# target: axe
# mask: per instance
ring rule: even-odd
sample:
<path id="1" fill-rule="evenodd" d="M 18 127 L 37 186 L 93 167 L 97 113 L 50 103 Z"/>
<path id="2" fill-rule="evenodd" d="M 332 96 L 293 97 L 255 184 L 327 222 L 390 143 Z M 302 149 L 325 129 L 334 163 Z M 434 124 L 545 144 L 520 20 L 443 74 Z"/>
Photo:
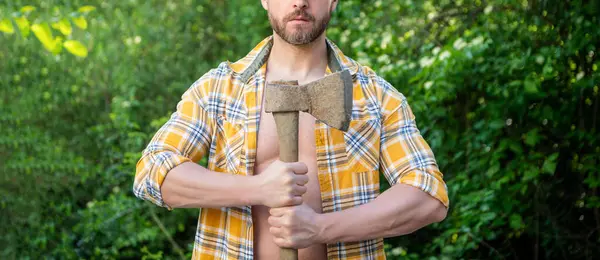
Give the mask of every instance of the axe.
<path id="1" fill-rule="evenodd" d="M 352 79 L 348 69 L 325 76 L 321 79 L 299 86 L 297 81 L 275 81 L 267 83 L 265 97 L 265 111 L 273 114 L 279 139 L 279 157 L 282 162 L 298 162 L 298 138 L 299 112 L 308 112 L 317 119 L 329 126 L 343 131 L 347 131 L 350 121 L 352 105 Z M 297 260 L 299 250 L 290 248 L 280 248 L 280 260 Z"/>

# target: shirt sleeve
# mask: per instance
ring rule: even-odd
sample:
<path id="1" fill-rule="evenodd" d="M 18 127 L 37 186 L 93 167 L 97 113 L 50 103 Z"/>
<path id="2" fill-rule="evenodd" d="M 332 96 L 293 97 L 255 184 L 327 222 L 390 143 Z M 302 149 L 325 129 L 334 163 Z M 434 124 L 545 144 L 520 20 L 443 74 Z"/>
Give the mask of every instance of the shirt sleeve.
<path id="1" fill-rule="evenodd" d="M 415 118 L 411 109 L 405 98 L 400 94 L 400 98 L 390 102 L 384 102 L 384 106 L 390 107 L 389 113 L 385 113 L 382 124 L 380 163 L 383 173 L 390 184 L 402 183 L 413 186 L 422 190 L 442 202 L 444 206 L 449 207 L 449 202 L 446 185 L 443 179 L 443 175 L 438 168 L 433 152 L 428 144 L 421 135 L 416 123 Z"/>
<path id="2" fill-rule="evenodd" d="M 178 103 L 176 111 L 171 115 L 169 119 L 155 134 L 147 146 L 142 152 L 142 156 L 137 163 L 133 189 L 135 196 L 171 210 L 172 208 L 164 203 L 161 192 L 161 186 L 167 174 L 175 167 L 185 162 L 196 162 L 206 155 L 210 147 L 212 137 L 213 121 L 206 110 L 201 106 L 202 92 L 200 88 L 204 87 L 210 82 L 202 79 L 197 80 L 183 95 Z"/>

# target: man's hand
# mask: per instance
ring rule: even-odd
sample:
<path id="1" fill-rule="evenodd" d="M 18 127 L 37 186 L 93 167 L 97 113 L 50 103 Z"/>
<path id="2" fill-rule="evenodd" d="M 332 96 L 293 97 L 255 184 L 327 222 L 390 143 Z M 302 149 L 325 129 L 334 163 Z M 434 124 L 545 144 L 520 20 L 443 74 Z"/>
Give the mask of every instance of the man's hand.
<path id="1" fill-rule="evenodd" d="M 258 183 L 258 195 L 260 204 L 273 208 L 290 206 L 302 204 L 302 196 L 307 190 L 308 177 L 306 174 L 308 171 L 307 165 L 301 162 L 287 163 L 277 160 L 269 165 L 267 169 L 260 174 L 256 176 Z"/>
<path id="2" fill-rule="evenodd" d="M 297 248 L 297 249 L 309 247 L 313 244 L 319 243 L 321 231 L 322 230 L 318 223 L 320 214 L 316 213 L 312 208 L 305 204 L 300 204 L 302 205 L 287 207 L 270 209 L 270 217 L 267 219 L 270 226 L 269 232 L 274 236 L 274 241 L 279 247 L 290 248 Z"/>

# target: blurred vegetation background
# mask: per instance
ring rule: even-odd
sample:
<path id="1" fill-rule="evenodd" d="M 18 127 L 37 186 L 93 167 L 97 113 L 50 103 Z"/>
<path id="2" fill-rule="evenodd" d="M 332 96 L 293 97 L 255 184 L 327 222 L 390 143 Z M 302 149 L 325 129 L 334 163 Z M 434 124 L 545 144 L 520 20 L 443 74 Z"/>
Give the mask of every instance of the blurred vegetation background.
<path id="1" fill-rule="evenodd" d="M 599 86 L 600 2 L 571 0 L 376 0 L 341 0 L 327 34 L 349 56 L 374 69 L 407 96 L 416 116 L 419 127 L 433 149 L 449 187 L 451 206 L 447 219 L 407 236 L 385 240 L 388 259 L 591 259 L 600 255 L 600 183 Z M 107 259 L 122 258 L 163 259 L 190 258 L 199 210 L 178 209 L 170 212 L 134 198 L 131 190 L 135 165 L 143 148 L 160 125 L 166 121 L 184 91 L 198 78 L 221 61 L 239 59 L 271 32 L 266 15 L 258 0 L 216 1 L 203 0 L 43 1 L 10 0 L 0 2 L 0 259 Z"/>

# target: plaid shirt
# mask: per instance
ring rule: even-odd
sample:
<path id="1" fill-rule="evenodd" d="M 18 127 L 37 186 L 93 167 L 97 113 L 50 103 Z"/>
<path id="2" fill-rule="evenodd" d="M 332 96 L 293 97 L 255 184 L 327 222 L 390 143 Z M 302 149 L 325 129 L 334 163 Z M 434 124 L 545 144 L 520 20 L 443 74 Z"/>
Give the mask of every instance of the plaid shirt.
<path id="1" fill-rule="evenodd" d="M 332 128 L 317 120 L 315 133 L 318 173 L 323 213 L 339 211 L 370 202 L 380 193 L 379 178 L 381 171 L 390 184 L 402 183 L 415 186 L 441 201 L 445 206 L 449 205 L 446 185 L 443 180 L 430 147 L 422 137 L 416 125 L 414 116 L 405 97 L 368 67 L 362 66 L 342 53 L 333 42 L 327 39 L 328 63 L 326 74 L 345 69 L 349 70 L 353 79 L 353 106 L 350 127 L 346 133 Z M 266 62 L 273 43 L 270 35 L 258 44 L 247 56 L 234 63 L 224 62 L 201 77 L 183 94 L 176 110 L 150 141 L 137 165 L 133 189 L 136 196 L 172 210 L 164 202 L 161 195 L 161 184 L 169 171 L 183 162 L 197 162 L 207 154 L 209 170 L 232 174 L 251 175 L 254 171 L 260 111 L 265 82 Z M 202 208 L 200 212 L 193 255 L 193 259 L 253 259 L 253 236 L 251 206 L 239 207 L 225 207 L 220 209 Z M 327 245 L 328 259 L 385 259 L 383 238 L 349 243 L 335 243 Z"/>

